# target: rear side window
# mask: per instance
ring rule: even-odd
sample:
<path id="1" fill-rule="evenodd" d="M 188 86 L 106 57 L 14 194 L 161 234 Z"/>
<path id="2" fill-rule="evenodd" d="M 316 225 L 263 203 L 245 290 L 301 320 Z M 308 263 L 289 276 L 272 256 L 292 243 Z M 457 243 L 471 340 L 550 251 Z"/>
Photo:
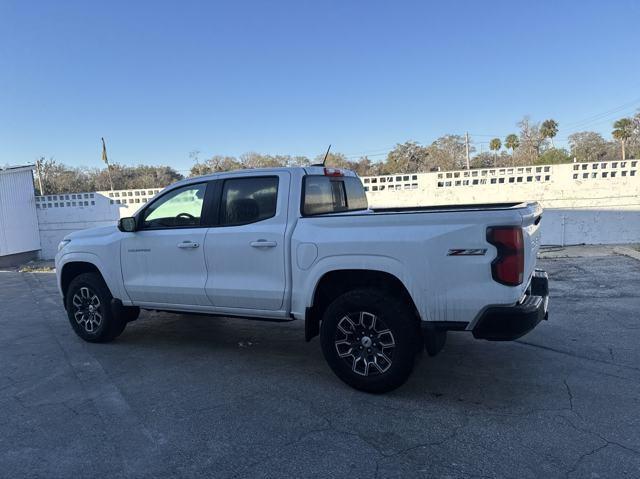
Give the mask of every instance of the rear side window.
<path id="1" fill-rule="evenodd" d="M 314 215 L 367 209 L 368 205 L 364 189 L 359 179 L 355 177 L 332 177 L 317 175 L 310 175 L 305 177 L 304 186 L 304 193 L 302 211 L 303 215 Z"/>
<path id="2" fill-rule="evenodd" d="M 225 180 L 222 193 L 220 217 L 220 226 L 242 225 L 261 221 L 275 216 L 276 211 L 278 184 L 278 177 L 249 177 Z"/>

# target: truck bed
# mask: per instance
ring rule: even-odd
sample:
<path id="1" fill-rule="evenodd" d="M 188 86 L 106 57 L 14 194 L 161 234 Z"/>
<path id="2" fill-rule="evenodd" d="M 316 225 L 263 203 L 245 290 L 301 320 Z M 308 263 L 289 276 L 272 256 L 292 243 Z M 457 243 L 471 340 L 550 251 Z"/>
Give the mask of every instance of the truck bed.
<path id="1" fill-rule="evenodd" d="M 495 304 L 515 304 L 524 293 L 534 269 L 539 242 L 539 228 L 542 209 L 538 203 L 513 202 L 488 204 L 389 208 L 379 208 L 358 212 L 308 216 L 300 218 L 292 237 L 292 248 L 294 252 L 293 284 L 302 284 L 301 290 L 313 289 L 315 278 L 307 269 L 297 267 L 298 258 L 303 259 L 308 247 L 313 251 L 314 265 L 347 269 L 379 269 L 385 266 L 387 271 L 406 282 L 422 319 L 429 321 L 461 321 L 469 323 L 486 304 L 486 298 L 490 297 Z M 496 226 L 522 226 L 526 251 L 523 283 L 516 287 L 508 287 L 491 280 L 491 263 L 497 255 L 496 247 L 487 242 L 487 227 Z M 475 256 L 450 256 L 451 249 L 469 249 L 483 252 Z M 306 305 L 294 304 L 294 312 L 301 314 Z"/>

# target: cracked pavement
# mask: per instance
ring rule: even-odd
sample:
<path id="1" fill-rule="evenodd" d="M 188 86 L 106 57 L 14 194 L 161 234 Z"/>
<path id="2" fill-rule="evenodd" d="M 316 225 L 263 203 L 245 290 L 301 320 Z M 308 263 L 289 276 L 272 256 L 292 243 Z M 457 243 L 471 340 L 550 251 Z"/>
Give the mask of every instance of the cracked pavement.
<path id="1" fill-rule="evenodd" d="M 302 322 L 278 323 L 145 312 L 112 344 L 87 344 L 76 337 L 69 326 L 51 274 L 0 272 L 0 477 L 214 477 L 218 478 L 273 477 L 397 477 L 506 477 L 523 478 L 640 477 L 640 262 L 621 256 L 598 257 L 545 259 L 539 262 L 550 273 L 550 320 L 516 342 L 498 343 L 474 340 L 469 333 L 450 333 L 446 348 L 436 358 L 422 357 L 407 385 L 392 393 L 378 396 L 354 391 L 335 378 L 322 358 L 318 339 L 305 344 Z"/>

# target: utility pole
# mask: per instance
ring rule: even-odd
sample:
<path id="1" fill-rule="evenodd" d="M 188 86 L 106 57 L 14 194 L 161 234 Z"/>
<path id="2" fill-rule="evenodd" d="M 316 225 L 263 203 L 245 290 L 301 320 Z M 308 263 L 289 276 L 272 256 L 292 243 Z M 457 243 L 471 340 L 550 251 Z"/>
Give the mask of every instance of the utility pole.
<path id="1" fill-rule="evenodd" d="M 39 158 L 41 159 L 36 160 L 36 175 L 38 183 L 40 194 L 42 196 L 44 195 L 44 191 L 42 182 L 41 171 L 41 163 L 44 159 L 44 157 Z"/>
<path id="2" fill-rule="evenodd" d="M 467 131 L 465 134 L 466 158 L 466 169 L 469 170 L 470 168 L 470 162 L 469 143 L 469 136 Z"/>
<path id="3" fill-rule="evenodd" d="M 110 185 L 111 192 L 112 191 L 114 191 L 113 183 L 111 175 L 110 166 L 111 165 L 107 164 L 107 169 L 108 177 Z"/>

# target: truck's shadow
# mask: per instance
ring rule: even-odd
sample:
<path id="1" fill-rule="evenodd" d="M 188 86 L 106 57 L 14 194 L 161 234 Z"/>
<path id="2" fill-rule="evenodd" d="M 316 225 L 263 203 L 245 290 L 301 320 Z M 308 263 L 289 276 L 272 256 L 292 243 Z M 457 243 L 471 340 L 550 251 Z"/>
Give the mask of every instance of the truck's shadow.
<path id="1" fill-rule="evenodd" d="M 411 402 L 418 400 L 434 404 L 455 404 L 486 408 L 492 410 L 536 408 L 536 400 L 551 392 L 548 385 L 556 374 L 558 384 L 562 386 L 562 373 L 535 350 L 516 343 L 495 343 L 475 340 L 469 333 L 450 333 L 446 348 L 435 358 L 422 354 L 410 379 L 402 388 L 383 396 L 366 395 L 352 390 L 337 379 L 325 363 L 317 337 L 310 344 L 304 341 L 304 322 L 276 323 L 236 319 L 143 312 L 139 320 L 129 325 L 126 331 L 114 344 L 123 360 L 130 354 L 139 357 L 149 353 L 163 356 L 163 360 L 188 365 L 190 361 L 197 361 L 199 366 L 206 364 L 215 372 L 218 361 L 233 362 L 234 373 L 238 375 L 254 374 L 257 364 L 262 375 L 269 374 L 286 389 L 286 383 L 303 377 L 312 378 L 313 385 L 317 390 L 347 392 L 369 398 L 383 405 L 387 398 Z M 565 391 L 558 393 L 557 384 L 552 395 L 564 397 Z"/>

